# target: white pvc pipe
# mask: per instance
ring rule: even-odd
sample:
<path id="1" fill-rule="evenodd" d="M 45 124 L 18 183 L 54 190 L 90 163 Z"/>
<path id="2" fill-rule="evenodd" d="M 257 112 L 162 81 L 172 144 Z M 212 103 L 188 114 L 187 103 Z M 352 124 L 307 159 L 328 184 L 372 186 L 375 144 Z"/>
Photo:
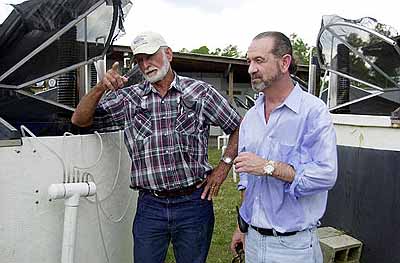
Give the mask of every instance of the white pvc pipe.
<path id="1" fill-rule="evenodd" d="M 77 219 L 80 194 L 75 194 L 65 200 L 64 228 L 62 247 L 61 263 L 74 263 L 74 255 L 76 235 L 77 223 Z"/>
<path id="2" fill-rule="evenodd" d="M 52 199 L 65 199 L 64 229 L 63 236 L 62 248 L 61 263 L 74 263 L 74 255 L 76 235 L 79 200 L 81 196 L 90 196 L 96 194 L 96 185 L 92 182 L 88 182 L 86 183 L 76 183 L 54 184 L 51 185 L 48 190 L 49 197 Z"/>
<path id="3" fill-rule="evenodd" d="M 76 194 L 79 194 L 79 196 L 85 196 L 83 197 L 95 195 L 96 191 L 96 185 L 92 182 L 86 182 L 84 183 L 74 183 L 56 184 L 52 184 L 48 189 L 48 193 L 50 198 L 53 199 L 66 199 L 71 197 Z"/>

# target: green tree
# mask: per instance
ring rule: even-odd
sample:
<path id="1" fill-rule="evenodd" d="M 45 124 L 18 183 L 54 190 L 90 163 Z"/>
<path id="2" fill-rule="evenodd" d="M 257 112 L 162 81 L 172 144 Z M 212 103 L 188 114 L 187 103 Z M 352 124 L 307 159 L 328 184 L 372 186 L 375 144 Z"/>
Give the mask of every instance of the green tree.
<path id="1" fill-rule="evenodd" d="M 230 44 L 222 50 L 221 55 L 221 56 L 232 57 L 236 57 L 234 58 L 240 57 L 240 52 L 237 47 L 237 45 L 232 45 Z"/>
<path id="2" fill-rule="evenodd" d="M 219 48 L 217 48 L 209 54 L 219 56 L 221 55 L 221 49 Z"/>
<path id="3" fill-rule="evenodd" d="M 206 46 L 202 46 L 196 49 L 192 49 L 190 52 L 190 53 L 203 54 L 210 54 L 209 51 L 210 53 L 210 49 Z"/>
<path id="4" fill-rule="evenodd" d="M 308 65 L 309 63 L 310 52 L 311 48 L 309 47 L 307 43 L 305 43 L 303 39 L 299 38 L 297 34 L 294 33 L 290 35 L 290 38 L 293 50 L 293 55 L 298 65 L 299 64 L 304 64 Z"/>
<path id="5" fill-rule="evenodd" d="M 229 45 L 224 48 L 225 49 L 217 48 L 215 50 L 211 50 L 205 45 L 195 49 L 190 50 L 190 52 L 187 48 L 183 48 L 178 52 L 192 53 L 201 54 L 205 54 L 219 56 L 235 57 L 236 58 L 241 56 L 241 53 L 238 49 L 237 45 L 235 45 L 229 44 Z"/>

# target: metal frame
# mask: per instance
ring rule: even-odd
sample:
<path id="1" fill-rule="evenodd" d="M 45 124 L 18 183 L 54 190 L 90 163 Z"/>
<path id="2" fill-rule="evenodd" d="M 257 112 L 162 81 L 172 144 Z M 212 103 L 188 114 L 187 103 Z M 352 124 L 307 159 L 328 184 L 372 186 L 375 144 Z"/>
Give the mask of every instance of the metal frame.
<path id="1" fill-rule="evenodd" d="M 27 96 L 31 98 L 45 102 L 52 105 L 71 111 L 72 113 L 75 109 L 73 108 L 60 103 L 45 99 L 39 96 L 36 96 L 26 91 L 22 90 L 17 90 L 16 92 L 25 96 Z"/>
<path id="2" fill-rule="evenodd" d="M 104 3 L 106 1 L 102 0 L 95 4 L 91 7 L 83 14 L 78 17 L 74 20 L 69 23 L 47 40 L 29 54 L 2 75 L 0 77 L 0 82 L 2 81 L 16 70 L 26 63 L 29 60 L 33 57 L 51 44 L 67 31 L 77 24 L 83 19 L 85 18 Z M 30 84 L 26 85 L 25 86 L 26 83 L 21 84 L 17 86 L 19 88 L 18 89 L 29 85 L 33 83 L 35 83 L 41 80 L 43 80 L 43 78 L 39 78 L 34 80 L 28 82 L 26 82 Z M 64 73 L 66 71 L 64 71 L 60 73 Z M 76 69 L 74 68 L 73 68 L 69 70 Z M 50 74 L 49 74 L 45 76 L 52 75 Z M 87 32 L 85 32 L 86 36 Z M 77 65 L 79 64 L 74 64 Z"/>
<path id="3" fill-rule="evenodd" d="M 352 47 L 346 40 L 342 39 L 343 38 L 332 31 L 327 27 L 326 30 L 329 32 L 339 40 L 342 44 L 346 45 L 352 52 L 356 54 L 360 57 L 372 67 L 386 78 L 396 86 L 399 88 L 400 88 L 397 83 L 393 80 L 392 81 L 391 77 L 386 74 L 380 67 L 376 66 L 376 64 L 371 61 L 365 56 Z"/>
<path id="4" fill-rule="evenodd" d="M 351 80 L 356 81 L 372 88 L 376 89 L 380 91 L 385 91 L 385 89 L 380 88 L 380 87 L 365 81 L 363 81 L 353 77 L 341 72 L 334 70 L 329 67 L 324 67 L 325 70 L 340 76 L 343 77 L 347 78 Z"/>
<path id="5" fill-rule="evenodd" d="M 0 87 L 10 89 L 21 89 L 28 86 L 36 83 L 53 77 L 67 72 L 78 68 L 82 66 L 90 64 L 102 58 L 102 56 L 98 56 L 89 60 L 75 64 L 57 71 L 47 74 L 35 79 L 16 86 L 10 85 L 0 84 Z"/>
<path id="6" fill-rule="evenodd" d="M 325 26 L 319 33 L 317 37 L 317 42 L 318 44 L 322 34 L 325 30 L 332 34 L 332 38 L 337 38 L 340 42 L 348 47 L 352 52 L 360 57 L 372 67 L 381 74 L 388 80 L 393 83 L 396 88 L 384 89 L 376 85 L 369 83 L 332 69 L 327 65 L 323 64 L 319 52 L 317 52 L 317 58 L 321 67 L 321 68 L 325 70 L 325 76 L 326 78 L 327 73 L 331 74 L 332 73 L 351 80 L 361 83 L 378 91 L 364 97 L 333 107 L 329 109 L 330 111 L 362 101 L 373 97 L 378 96 L 388 91 L 400 90 L 400 85 L 397 83 L 389 76 L 379 67 L 377 65 L 355 49 L 344 39 L 339 35 L 329 29 L 335 26 L 346 26 L 358 29 L 367 32 L 376 36 L 380 38 L 385 42 L 391 45 L 396 51 L 400 56 L 400 49 L 397 42 L 373 30 L 359 25 L 353 24 L 346 22 L 338 22 Z M 321 97 L 324 91 L 328 90 L 328 102 L 329 100 L 329 94 L 330 88 L 328 85 L 328 88 L 324 90 L 321 88 L 320 92 L 319 97 Z M 333 46 L 331 49 L 331 61 L 332 59 L 332 54 Z M 325 83 L 325 78 L 324 79 L 323 84 Z"/>
<path id="7" fill-rule="evenodd" d="M 332 111 L 346 106 L 354 104 L 361 101 L 366 100 L 370 98 L 378 96 L 384 93 L 385 92 L 378 91 L 376 92 L 371 94 L 355 100 L 345 103 L 341 104 L 331 108 L 329 108 L 329 111 Z"/>

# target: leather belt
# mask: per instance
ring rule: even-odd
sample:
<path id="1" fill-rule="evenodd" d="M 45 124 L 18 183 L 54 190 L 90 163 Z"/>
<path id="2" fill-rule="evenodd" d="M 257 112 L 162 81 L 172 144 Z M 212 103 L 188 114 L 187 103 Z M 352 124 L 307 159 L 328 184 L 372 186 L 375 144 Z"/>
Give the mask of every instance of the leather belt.
<path id="1" fill-rule="evenodd" d="M 290 236 L 294 235 L 299 232 L 298 231 L 288 232 L 283 233 L 276 231 L 273 229 L 269 229 L 261 228 L 250 225 L 250 226 L 262 235 L 269 236 Z"/>
<path id="2" fill-rule="evenodd" d="M 162 198 L 175 197 L 189 195 L 193 193 L 197 188 L 196 185 L 193 185 L 188 187 L 171 190 L 158 191 L 154 190 L 144 189 L 140 189 L 140 191 L 143 191 L 151 194 L 156 197 Z"/>

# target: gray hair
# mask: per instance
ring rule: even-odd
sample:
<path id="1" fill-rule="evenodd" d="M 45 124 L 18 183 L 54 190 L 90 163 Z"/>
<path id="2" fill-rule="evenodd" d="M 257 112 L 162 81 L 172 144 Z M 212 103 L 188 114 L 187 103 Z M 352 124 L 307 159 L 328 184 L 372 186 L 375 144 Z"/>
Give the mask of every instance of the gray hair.
<path id="1" fill-rule="evenodd" d="M 293 56 L 293 52 L 291 42 L 289 38 L 287 36 L 280 32 L 274 31 L 268 31 L 260 33 L 253 38 L 253 40 L 263 39 L 268 37 L 273 39 L 274 41 L 274 46 L 271 51 L 272 54 L 277 57 L 281 57 L 287 54 L 288 54 L 292 57 L 291 63 L 289 67 L 289 73 L 291 74 L 295 74 L 297 70 L 297 66 L 295 60 Z"/>

